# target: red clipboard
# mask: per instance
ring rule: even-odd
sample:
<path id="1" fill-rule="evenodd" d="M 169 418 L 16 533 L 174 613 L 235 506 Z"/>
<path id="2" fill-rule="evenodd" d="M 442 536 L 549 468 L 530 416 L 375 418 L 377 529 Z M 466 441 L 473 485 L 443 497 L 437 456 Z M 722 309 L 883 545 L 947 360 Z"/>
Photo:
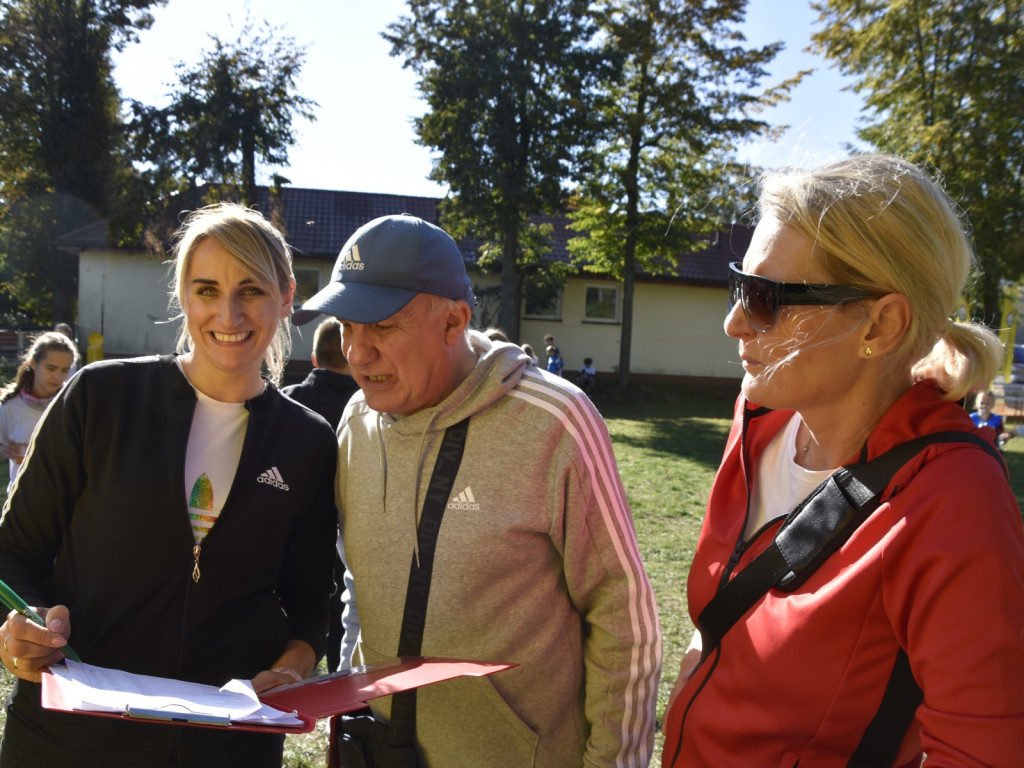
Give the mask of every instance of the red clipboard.
<path id="1" fill-rule="evenodd" d="M 285 712 L 295 712 L 302 725 L 279 725 L 245 722 L 232 722 L 228 724 L 210 724 L 193 720 L 169 719 L 152 719 L 131 714 L 72 709 L 58 680 L 46 669 L 42 675 L 42 706 L 47 709 L 101 717 L 207 728 L 292 734 L 307 733 L 314 729 L 318 719 L 363 708 L 373 699 L 463 676 L 485 676 L 517 666 L 513 663 L 496 663 L 434 657 L 397 657 L 368 666 L 328 674 L 272 689 L 259 697 L 263 703 Z"/>

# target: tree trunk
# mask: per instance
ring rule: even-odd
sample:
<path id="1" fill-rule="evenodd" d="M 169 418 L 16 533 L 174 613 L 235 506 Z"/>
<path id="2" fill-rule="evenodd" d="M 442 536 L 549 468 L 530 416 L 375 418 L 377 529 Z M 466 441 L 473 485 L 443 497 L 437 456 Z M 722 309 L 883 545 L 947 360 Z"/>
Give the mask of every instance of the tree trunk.
<path id="1" fill-rule="evenodd" d="M 53 323 L 64 322 L 74 325 L 78 322 L 74 310 L 74 300 L 77 295 L 77 280 L 73 270 L 77 265 L 78 257 L 62 253 L 57 254 L 58 274 L 53 275 L 52 312 Z"/>
<path id="2" fill-rule="evenodd" d="M 252 205 L 255 199 L 256 190 L 255 169 L 255 139 L 251 128 L 247 128 L 242 135 L 242 145 L 241 149 L 242 159 L 242 171 L 243 201 L 245 205 Z"/>
<path id="3" fill-rule="evenodd" d="M 519 343 L 520 329 L 521 284 L 518 266 L 518 251 L 519 227 L 517 223 L 510 226 L 503 232 L 502 253 L 501 296 L 499 311 L 499 326 L 513 343 Z"/>
<path id="4" fill-rule="evenodd" d="M 51 323 L 66 322 L 73 325 L 77 322 L 74 303 L 77 296 L 78 258 L 63 252 L 54 246 L 51 252 L 50 261 L 53 271 L 50 277 L 50 283 L 52 290 L 52 314 Z M 95 220 L 88 206 L 63 187 L 58 186 L 55 192 L 56 235 L 59 236 L 75 230 Z"/>
<path id="5" fill-rule="evenodd" d="M 627 389 L 630 369 L 633 308 L 634 278 L 634 256 L 632 250 L 625 258 L 625 267 L 621 324 L 619 365 L 617 383 L 619 389 Z"/>
<path id="6" fill-rule="evenodd" d="M 618 376 L 618 388 L 623 390 L 627 388 L 630 368 L 636 252 L 639 226 L 639 162 L 641 146 L 641 138 L 638 132 L 632 135 L 626 175 L 624 182 L 627 196 L 625 225 L 626 231 L 623 258 L 623 299 L 620 332 L 620 350 Z M 645 113 L 646 95 L 642 92 L 638 100 L 637 113 L 642 117 Z"/>

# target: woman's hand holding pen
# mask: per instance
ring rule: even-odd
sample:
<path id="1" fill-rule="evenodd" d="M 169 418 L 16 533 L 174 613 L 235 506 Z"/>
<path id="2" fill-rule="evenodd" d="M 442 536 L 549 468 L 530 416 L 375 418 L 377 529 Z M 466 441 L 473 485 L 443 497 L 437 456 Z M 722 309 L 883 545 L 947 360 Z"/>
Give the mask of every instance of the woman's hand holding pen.
<path id="1" fill-rule="evenodd" d="M 36 612 L 46 621 L 46 628 L 42 627 L 13 610 L 8 613 L 6 620 L 0 627 L 0 659 L 8 670 L 15 676 L 28 681 L 37 682 L 41 681 L 41 669 L 57 662 L 65 657 L 59 649 L 67 644 L 70 633 L 69 611 L 65 606 L 59 605 L 51 608 L 35 608 Z"/>

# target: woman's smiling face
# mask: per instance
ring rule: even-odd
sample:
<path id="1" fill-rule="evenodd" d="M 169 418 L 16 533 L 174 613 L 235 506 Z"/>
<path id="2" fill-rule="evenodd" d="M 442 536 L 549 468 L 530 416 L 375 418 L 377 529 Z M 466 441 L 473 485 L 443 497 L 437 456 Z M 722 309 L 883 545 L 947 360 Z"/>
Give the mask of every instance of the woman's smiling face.
<path id="1" fill-rule="evenodd" d="M 265 353 L 277 330 L 279 320 L 287 316 L 291 308 L 292 296 L 290 291 L 284 295 L 261 286 L 241 266 L 228 250 L 215 239 L 208 237 L 199 243 L 192 254 L 186 279 L 187 293 L 183 308 L 192 342 L 192 359 L 194 383 L 203 390 L 202 381 L 250 380 L 259 379 Z"/>

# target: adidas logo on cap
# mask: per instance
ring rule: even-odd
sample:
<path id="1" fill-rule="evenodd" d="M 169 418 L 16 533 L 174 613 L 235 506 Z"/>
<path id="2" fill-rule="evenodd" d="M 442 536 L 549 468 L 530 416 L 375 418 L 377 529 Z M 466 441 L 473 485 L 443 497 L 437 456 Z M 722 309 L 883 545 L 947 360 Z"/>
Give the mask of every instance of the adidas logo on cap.
<path id="1" fill-rule="evenodd" d="M 358 244 L 354 244 L 347 253 L 343 254 L 336 265 L 335 271 L 339 273 L 350 270 L 364 270 L 364 265 L 360 257 Z"/>
<path id="2" fill-rule="evenodd" d="M 257 482 L 270 485 L 285 491 L 289 490 L 288 484 L 284 482 L 282 477 L 276 466 L 274 466 L 260 474 L 257 479 Z"/>

